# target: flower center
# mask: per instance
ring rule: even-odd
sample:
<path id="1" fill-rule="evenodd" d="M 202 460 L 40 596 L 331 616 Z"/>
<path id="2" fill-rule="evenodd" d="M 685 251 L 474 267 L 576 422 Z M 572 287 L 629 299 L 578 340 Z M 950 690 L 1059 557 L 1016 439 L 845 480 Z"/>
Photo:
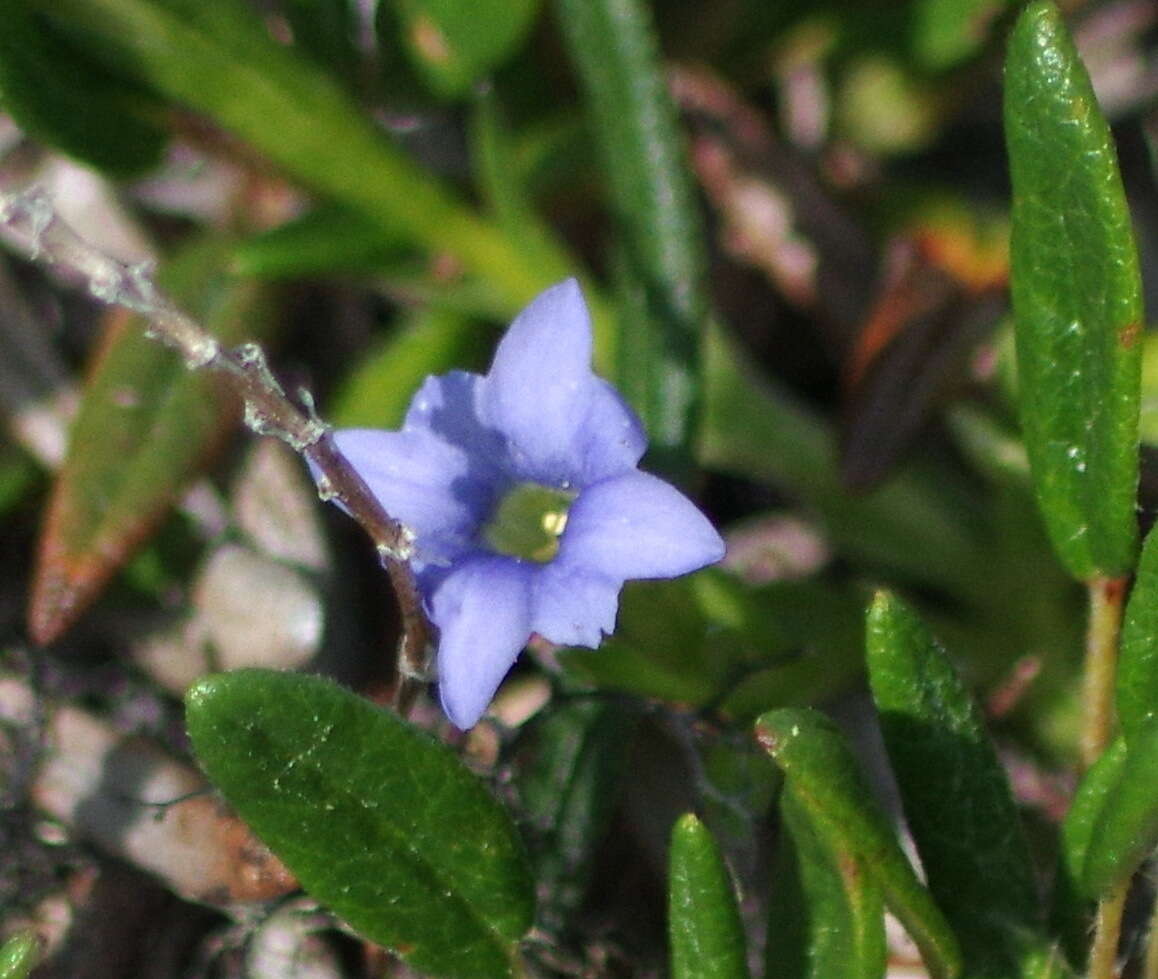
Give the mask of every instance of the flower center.
<path id="1" fill-rule="evenodd" d="M 558 554 L 559 538 L 566 526 L 569 508 L 577 494 L 534 483 L 528 482 L 514 486 L 501 500 L 482 532 L 483 538 L 492 549 L 500 554 L 543 563 L 549 562 Z"/>

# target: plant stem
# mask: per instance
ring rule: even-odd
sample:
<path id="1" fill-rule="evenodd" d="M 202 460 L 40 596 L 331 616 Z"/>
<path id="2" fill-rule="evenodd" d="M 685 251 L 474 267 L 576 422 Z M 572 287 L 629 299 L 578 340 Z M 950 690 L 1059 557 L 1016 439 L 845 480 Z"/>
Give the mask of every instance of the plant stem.
<path id="1" fill-rule="evenodd" d="M 1130 881 L 1128 877 L 1099 901 L 1094 927 L 1094 934 L 1088 961 L 1087 979 L 1115 979 L 1116 974 L 1115 969 L 1121 924 Z"/>
<path id="2" fill-rule="evenodd" d="M 268 368 L 263 351 L 256 344 L 244 344 L 233 350 L 222 348 L 216 339 L 177 307 L 153 282 L 151 267 L 124 265 L 90 245 L 58 216 L 44 193 L 34 190 L 23 193 L 0 195 L 0 222 L 22 235 L 33 258 L 68 269 L 81 277 L 92 296 L 105 303 L 125 307 L 149 319 L 148 336 L 178 351 L 190 370 L 203 368 L 221 373 L 245 405 L 245 424 L 257 434 L 279 437 L 310 463 L 321 498 L 335 501 L 363 527 L 374 543 L 395 591 L 404 627 L 398 658 L 399 679 L 394 701 L 400 713 L 405 713 L 429 670 L 430 630 L 410 564 L 414 538 L 410 530 L 386 512 L 361 477 L 336 446 L 329 427 L 314 414 L 308 394 L 299 395 L 305 410 L 292 403 Z"/>
<path id="3" fill-rule="evenodd" d="M 1079 743 L 1080 758 L 1083 769 L 1088 769 L 1100 756 L 1109 742 L 1113 720 L 1113 700 L 1118 641 L 1128 578 L 1095 577 L 1088 582 L 1089 611 L 1082 697 L 1082 726 Z"/>

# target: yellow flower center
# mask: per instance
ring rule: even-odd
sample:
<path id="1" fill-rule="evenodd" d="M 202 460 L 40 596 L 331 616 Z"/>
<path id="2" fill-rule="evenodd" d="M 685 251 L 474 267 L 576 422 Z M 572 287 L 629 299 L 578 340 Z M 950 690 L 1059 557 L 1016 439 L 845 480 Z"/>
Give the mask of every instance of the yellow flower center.
<path id="1" fill-rule="evenodd" d="M 506 493 L 483 530 L 483 538 L 489 547 L 497 553 L 546 564 L 558 554 L 559 540 L 566 526 L 569 508 L 577 494 L 534 483 L 527 482 L 516 486 Z"/>

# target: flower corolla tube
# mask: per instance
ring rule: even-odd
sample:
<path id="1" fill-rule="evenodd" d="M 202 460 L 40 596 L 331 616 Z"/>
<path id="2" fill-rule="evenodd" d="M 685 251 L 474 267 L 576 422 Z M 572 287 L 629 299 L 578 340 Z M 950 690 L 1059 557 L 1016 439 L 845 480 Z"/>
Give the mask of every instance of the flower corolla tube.
<path id="1" fill-rule="evenodd" d="M 438 634 L 437 663 L 441 701 L 447 715 L 461 730 L 474 726 L 533 632 L 556 644 L 595 647 L 615 626 L 619 591 L 627 579 L 675 577 L 720 560 L 725 544 L 705 516 L 673 486 L 636 468 L 648 443 L 639 419 L 610 384 L 593 373 L 591 319 L 577 282 L 571 279 L 543 292 L 517 317 L 498 346 L 487 375 L 458 371 L 428 378 L 416 394 L 399 431 L 355 429 L 336 431 L 336 444 L 385 509 L 414 533 L 413 568 L 427 613 Z"/>

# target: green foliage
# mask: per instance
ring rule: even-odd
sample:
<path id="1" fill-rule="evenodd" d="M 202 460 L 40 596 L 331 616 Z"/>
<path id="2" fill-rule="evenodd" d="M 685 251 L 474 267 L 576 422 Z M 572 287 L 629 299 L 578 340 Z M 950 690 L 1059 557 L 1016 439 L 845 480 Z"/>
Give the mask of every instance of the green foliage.
<path id="1" fill-rule="evenodd" d="M 40 941 L 33 932 L 25 932 L 15 935 L 0 946 L 0 979 L 27 979 L 40 959 Z"/>
<path id="2" fill-rule="evenodd" d="M 530 928 L 534 907 L 532 884 L 523 850 L 507 813 L 449 749 L 364 700 L 322 679 L 276 672 L 248 670 L 204 678 L 187 694 L 187 724 L 197 757 L 210 777 L 252 828 L 278 853 L 307 889 L 367 937 L 391 948 L 419 968 L 441 975 L 486 978 L 514 975 L 514 944 Z"/>
<path id="3" fill-rule="evenodd" d="M 1016 329 L 1021 415 L 1039 503 L 1055 548 L 1070 572 L 1079 579 L 1125 574 L 1133 565 L 1137 540 L 1135 509 L 1138 474 L 1138 434 L 1142 317 L 1140 274 L 1130 219 L 1109 129 L 1097 105 L 1088 76 L 1054 4 L 1038 0 L 1022 11 L 1009 42 L 1005 94 L 1005 124 L 1013 189 L 1012 238 L 1012 287 Z"/>
<path id="4" fill-rule="evenodd" d="M 831 720 L 810 709 L 786 708 L 765 713 L 756 721 L 756 737 L 784 772 L 797 799 L 815 826 L 846 856 L 853 856 L 876 881 L 890 910 L 896 915 L 918 946 L 932 977 L 949 977 L 961 974 L 961 958 L 956 938 L 930 894 L 920 883 L 887 819 L 874 798 L 842 735 Z"/>
<path id="5" fill-rule="evenodd" d="M 710 831 L 691 813 L 678 820 L 673 830 L 670 855 L 669 924 L 673 979 L 747 979 L 746 943 L 737 905 L 734 885 L 722 855 Z"/>

